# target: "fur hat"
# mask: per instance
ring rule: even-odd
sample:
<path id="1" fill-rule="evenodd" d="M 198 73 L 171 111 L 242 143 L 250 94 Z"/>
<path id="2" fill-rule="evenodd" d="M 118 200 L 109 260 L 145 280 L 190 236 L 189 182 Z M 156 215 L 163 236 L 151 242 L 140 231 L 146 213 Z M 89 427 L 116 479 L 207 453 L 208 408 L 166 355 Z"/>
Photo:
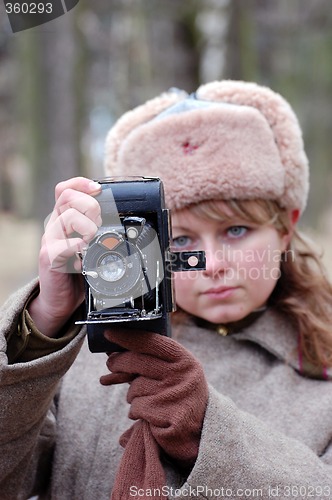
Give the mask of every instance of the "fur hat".
<path id="1" fill-rule="evenodd" d="M 309 185 L 308 161 L 304 150 L 301 130 L 292 108 L 280 95 L 267 88 L 253 83 L 227 80 L 201 85 L 193 97 L 183 91 L 171 90 L 124 114 L 109 132 L 106 143 L 105 168 L 107 175 L 118 176 L 138 175 L 160 177 L 165 185 L 166 202 L 169 208 L 177 209 L 209 199 L 251 199 L 258 198 L 276 200 L 283 207 L 303 211 L 306 204 Z"/>

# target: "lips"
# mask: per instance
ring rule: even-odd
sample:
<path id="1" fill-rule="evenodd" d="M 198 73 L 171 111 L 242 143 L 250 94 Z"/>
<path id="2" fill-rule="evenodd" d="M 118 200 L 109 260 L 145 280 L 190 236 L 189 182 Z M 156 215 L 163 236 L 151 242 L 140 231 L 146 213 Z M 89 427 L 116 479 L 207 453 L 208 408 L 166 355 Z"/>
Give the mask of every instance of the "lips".
<path id="1" fill-rule="evenodd" d="M 213 301 L 219 301 L 231 299 L 233 298 L 233 296 L 237 289 L 237 287 L 228 287 L 223 286 L 219 287 L 211 288 L 204 292 L 203 295 L 204 296 Z"/>
<path id="2" fill-rule="evenodd" d="M 228 287 L 220 286 L 222 287 L 212 288 L 211 288 L 204 292 L 204 294 L 220 294 L 226 292 L 235 290 L 235 287 Z"/>

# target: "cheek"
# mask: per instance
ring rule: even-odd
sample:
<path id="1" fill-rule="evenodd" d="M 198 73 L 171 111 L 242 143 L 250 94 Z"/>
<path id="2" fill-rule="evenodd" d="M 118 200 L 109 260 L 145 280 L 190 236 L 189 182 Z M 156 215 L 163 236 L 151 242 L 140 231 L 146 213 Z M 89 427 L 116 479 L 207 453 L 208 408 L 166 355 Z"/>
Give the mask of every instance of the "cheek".
<path id="1" fill-rule="evenodd" d="M 257 247 L 252 261 L 247 263 L 245 267 L 248 280 L 253 294 L 259 299 L 267 299 L 272 292 L 280 276 L 280 267 L 281 249 L 277 246 L 267 246 Z"/>
<path id="2" fill-rule="evenodd" d="M 184 293 L 182 292 L 190 291 L 193 285 L 193 281 L 190 277 L 196 272 L 175 272 L 173 276 L 173 280 L 176 293 L 177 292 Z"/>
<path id="3" fill-rule="evenodd" d="M 174 273 L 173 277 L 174 283 L 175 295 L 176 301 L 179 306 L 182 306 L 193 298 L 194 294 L 194 284 L 197 277 L 197 271 L 189 271 L 187 272 L 182 272 Z"/>
<path id="4" fill-rule="evenodd" d="M 236 261 L 236 266 L 240 278 L 244 279 L 248 284 L 251 283 L 258 288 L 256 292 L 259 295 L 259 288 L 261 288 L 263 293 L 270 291 L 274 288 L 276 282 L 280 276 L 280 262 L 282 250 L 278 244 L 278 241 L 270 240 L 266 241 L 256 241 L 257 245 L 252 245 L 250 249 L 245 250 L 240 257 Z"/>

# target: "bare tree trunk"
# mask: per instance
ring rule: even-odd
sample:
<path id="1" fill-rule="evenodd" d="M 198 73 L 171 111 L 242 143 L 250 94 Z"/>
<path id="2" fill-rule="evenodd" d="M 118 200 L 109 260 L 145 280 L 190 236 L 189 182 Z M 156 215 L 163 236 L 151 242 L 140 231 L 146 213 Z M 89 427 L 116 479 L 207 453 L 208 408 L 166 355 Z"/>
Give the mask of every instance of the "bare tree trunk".
<path id="1" fill-rule="evenodd" d="M 199 83 L 199 61 L 198 32 L 195 21 L 200 3 L 192 0 L 181 2 L 177 0 L 170 0 L 166 3 L 162 0 L 149 1 L 142 0 L 135 2 L 124 2 L 113 10 L 110 29 L 110 88 L 118 107 L 115 111 L 116 115 L 171 87 L 176 86 L 191 91 Z"/>
<path id="2" fill-rule="evenodd" d="M 21 100 L 23 119 L 27 127 L 24 143 L 28 161 L 31 166 L 31 183 L 33 187 L 33 200 L 32 215 L 42 221 L 51 210 L 54 204 L 54 186 L 61 180 L 78 175 L 81 171 L 80 158 L 80 143 L 81 121 L 79 117 L 82 110 L 77 99 L 83 95 L 77 91 L 76 71 L 77 67 L 78 55 L 74 25 L 75 9 L 58 19 L 39 28 L 21 34 L 22 86 L 22 96 Z M 80 80 L 84 76 L 81 67 Z"/>
<path id="3" fill-rule="evenodd" d="M 45 129 L 45 146 L 43 163 L 40 167 L 38 183 L 40 190 L 38 196 L 37 213 L 46 216 L 52 207 L 54 200 L 54 185 L 61 180 L 78 175 L 80 170 L 80 156 L 76 129 L 77 125 L 76 116 L 75 71 L 77 54 L 76 50 L 73 26 L 73 15 L 75 10 L 54 22 L 54 29 L 50 32 L 44 31 L 41 35 L 42 52 L 41 57 L 42 72 L 45 76 L 44 83 L 44 91 L 40 97 L 43 102 L 43 121 Z"/>
<path id="4" fill-rule="evenodd" d="M 196 25 L 200 32 L 200 68 L 199 72 L 200 78 L 200 82 L 203 83 L 223 78 L 226 71 L 226 65 L 227 49 L 226 39 L 229 31 L 230 19 L 230 4 L 232 0 L 205 0 L 202 5 L 196 19 Z"/>

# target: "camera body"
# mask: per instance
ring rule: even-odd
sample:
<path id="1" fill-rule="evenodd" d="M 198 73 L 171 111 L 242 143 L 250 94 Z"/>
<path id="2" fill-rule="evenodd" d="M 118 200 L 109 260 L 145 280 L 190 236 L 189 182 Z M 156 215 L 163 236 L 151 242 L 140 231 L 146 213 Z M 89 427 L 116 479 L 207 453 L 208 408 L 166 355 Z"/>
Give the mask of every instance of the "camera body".
<path id="1" fill-rule="evenodd" d="M 127 329 L 151 331 L 164 335 L 170 336 L 170 313 L 176 309 L 172 277 L 173 272 L 195 269 L 200 270 L 205 269 L 205 255 L 203 251 L 185 252 L 170 252 L 171 234 L 170 213 L 165 204 L 163 185 L 160 179 L 148 177 L 137 177 L 119 178 L 113 177 L 100 180 L 102 191 L 96 198 L 101 207 L 102 225 L 93 239 L 81 254 L 82 262 L 82 273 L 85 279 L 86 320 L 76 323 L 87 324 L 89 348 L 93 352 L 110 352 L 122 349 L 105 339 L 103 332 L 111 327 L 118 330 Z"/>

